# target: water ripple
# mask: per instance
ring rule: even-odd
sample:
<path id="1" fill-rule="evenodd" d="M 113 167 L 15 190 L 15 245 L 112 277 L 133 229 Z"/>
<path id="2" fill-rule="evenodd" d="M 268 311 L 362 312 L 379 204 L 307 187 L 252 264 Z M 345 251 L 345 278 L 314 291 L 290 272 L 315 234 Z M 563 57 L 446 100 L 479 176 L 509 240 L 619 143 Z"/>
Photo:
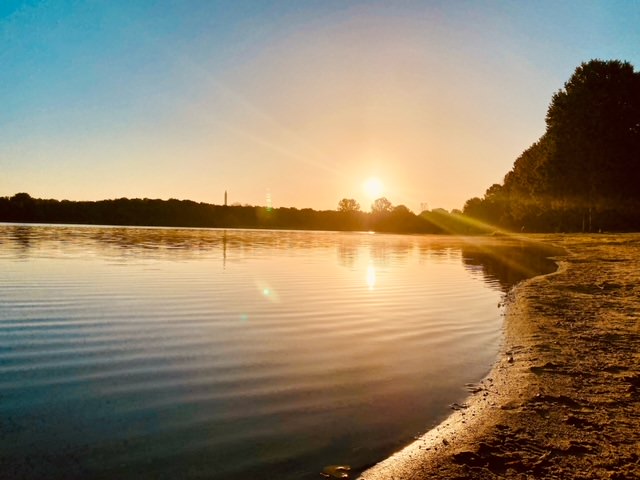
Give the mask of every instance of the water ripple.
<path id="1" fill-rule="evenodd" d="M 498 280 L 500 253 L 486 258 L 488 246 L 472 247 L 467 240 L 331 233 L 58 227 L 0 226 L 0 413 L 1 457 L 9 462 L 26 478 L 77 478 L 269 478 L 314 479 L 323 465 L 338 462 L 364 466 L 386 455 L 447 413 L 447 405 L 464 398 L 463 384 L 480 379 L 492 364 L 499 339 L 501 298 L 506 280 Z"/>

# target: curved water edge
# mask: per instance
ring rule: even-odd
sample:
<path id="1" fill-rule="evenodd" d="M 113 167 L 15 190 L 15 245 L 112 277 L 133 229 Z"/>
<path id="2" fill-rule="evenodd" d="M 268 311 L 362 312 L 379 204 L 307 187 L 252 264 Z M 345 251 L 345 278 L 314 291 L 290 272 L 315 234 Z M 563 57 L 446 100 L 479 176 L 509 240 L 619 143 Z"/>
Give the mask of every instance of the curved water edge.
<path id="1" fill-rule="evenodd" d="M 522 313 L 518 295 L 528 285 L 542 280 L 546 277 L 566 272 L 567 264 L 560 259 L 568 252 L 562 247 L 545 244 L 543 247 L 550 255 L 557 267 L 554 271 L 543 273 L 522 280 L 514 285 L 506 292 L 504 304 L 505 310 L 504 315 L 503 336 L 498 354 L 490 371 L 477 383 L 468 385 L 470 393 L 462 405 L 456 406 L 447 418 L 406 446 L 361 473 L 356 480 L 389 480 L 395 478 L 421 478 L 421 473 L 450 460 L 450 449 L 475 444 L 481 433 L 493 421 L 492 417 L 498 405 L 507 405 L 515 398 L 522 385 L 515 385 L 509 374 L 509 370 L 514 361 L 514 350 L 521 349 L 526 343 L 517 320 Z"/>
<path id="2" fill-rule="evenodd" d="M 193 231 L 156 229 L 0 226 L 0 297 L 1 370 L 3 374 L 2 433 L 13 445 L 0 448 L 0 457 L 52 466 L 72 478 L 99 472 L 105 477 L 123 473 L 132 478 L 159 472 L 168 465 L 193 465 L 187 476 L 231 478 L 264 477 L 286 470 L 290 478 L 316 478 L 323 465 L 345 462 L 360 466 L 394 451 L 425 427 L 443 418 L 448 404 L 465 398 L 464 384 L 484 376 L 498 347 L 500 319 L 496 305 L 511 285 L 548 266 L 520 239 L 462 238 L 292 232 Z M 380 410 L 394 411 L 394 417 L 380 418 Z M 34 446 L 27 457 L 22 456 L 27 444 Z"/>

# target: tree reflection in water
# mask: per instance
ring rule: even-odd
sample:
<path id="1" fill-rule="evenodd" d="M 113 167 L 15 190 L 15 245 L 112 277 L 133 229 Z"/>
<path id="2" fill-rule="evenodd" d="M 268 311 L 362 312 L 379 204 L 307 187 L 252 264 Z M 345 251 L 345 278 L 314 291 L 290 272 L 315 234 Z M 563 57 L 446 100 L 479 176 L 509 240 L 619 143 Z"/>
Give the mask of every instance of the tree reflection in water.
<path id="1" fill-rule="evenodd" d="M 503 244 L 462 247 L 462 258 L 465 268 L 473 272 L 479 272 L 487 283 L 498 286 L 505 293 L 521 281 L 537 275 L 548 274 L 557 270 L 557 263 L 551 258 L 562 253 L 562 249 L 530 242 L 522 241 L 515 244 Z"/>

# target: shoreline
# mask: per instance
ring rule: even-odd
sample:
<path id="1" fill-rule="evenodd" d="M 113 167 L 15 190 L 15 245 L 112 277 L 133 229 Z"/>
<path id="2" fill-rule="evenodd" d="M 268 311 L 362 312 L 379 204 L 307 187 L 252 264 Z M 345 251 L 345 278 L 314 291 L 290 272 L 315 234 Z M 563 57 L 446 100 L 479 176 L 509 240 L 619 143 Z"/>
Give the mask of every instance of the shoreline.
<path id="1" fill-rule="evenodd" d="M 556 256 L 559 267 L 556 272 L 526 280 L 508 293 L 500 354 L 490 373 L 476 385 L 467 386 L 472 392 L 465 405 L 414 442 L 361 474 L 360 480 L 500 478 L 527 479 L 531 478 L 622 479 L 640 477 L 640 235 L 621 234 L 617 235 L 531 235 L 532 240 L 565 248 L 567 254 Z"/>

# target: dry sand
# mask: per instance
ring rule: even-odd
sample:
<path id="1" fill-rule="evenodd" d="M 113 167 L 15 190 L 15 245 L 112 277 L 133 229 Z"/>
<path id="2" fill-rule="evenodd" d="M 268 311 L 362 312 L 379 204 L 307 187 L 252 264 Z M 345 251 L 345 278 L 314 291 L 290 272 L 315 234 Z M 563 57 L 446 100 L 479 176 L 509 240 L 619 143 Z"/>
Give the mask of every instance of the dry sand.
<path id="1" fill-rule="evenodd" d="M 445 422 L 390 458 L 363 473 L 361 478 L 366 480 L 453 479 L 629 479 L 640 478 L 640 235 L 557 236 L 550 235 L 531 238 L 564 247 L 568 254 L 558 257 L 559 272 L 520 283 L 509 295 L 503 346 L 500 357 L 489 376 L 476 386 L 469 386 L 472 393 L 465 408 L 455 411 Z"/>

